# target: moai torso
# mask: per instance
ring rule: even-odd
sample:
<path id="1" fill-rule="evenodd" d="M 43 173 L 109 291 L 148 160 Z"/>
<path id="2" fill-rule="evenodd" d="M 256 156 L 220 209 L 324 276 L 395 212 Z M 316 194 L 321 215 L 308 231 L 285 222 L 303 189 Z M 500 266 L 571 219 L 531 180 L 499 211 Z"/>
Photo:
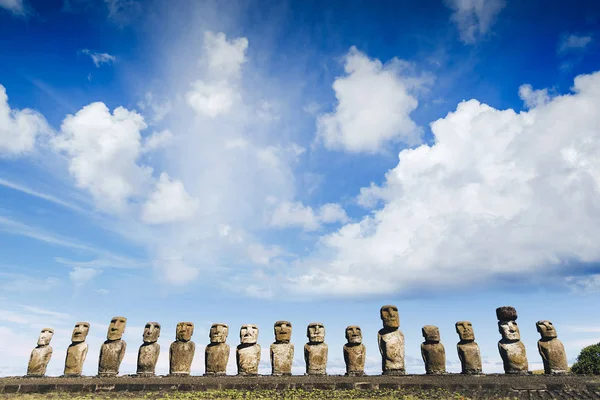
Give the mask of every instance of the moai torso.
<path id="1" fill-rule="evenodd" d="M 151 376 L 155 374 L 155 369 L 160 353 L 160 345 L 155 342 L 153 343 L 145 343 L 140 346 L 138 354 L 137 365 L 137 374 Z"/>
<path id="2" fill-rule="evenodd" d="M 499 351 L 503 362 L 505 373 L 510 374 L 524 374 L 528 372 L 528 363 L 526 355 L 526 350 L 524 345 L 521 341 L 511 342 L 503 342 L 502 340 L 498 342 Z"/>
<path id="3" fill-rule="evenodd" d="M 272 343 L 270 346 L 270 356 L 272 368 L 272 375 L 291 375 L 291 371 L 293 362 L 294 352 L 294 345 L 290 343 Z"/>
<path id="4" fill-rule="evenodd" d="M 474 342 L 467 342 L 463 343 L 459 342 L 457 346 L 458 355 L 461 362 L 462 370 L 462 374 L 478 374 L 482 373 L 482 365 L 481 361 L 480 350 L 478 344 Z"/>
<path id="5" fill-rule="evenodd" d="M 366 350 L 365 346 L 361 343 L 357 344 L 344 344 L 343 351 L 344 359 L 346 366 L 346 375 L 353 376 L 359 376 L 364 375 L 364 369 L 366 354 Z"/>
<path id="6" fill-rule="evenodd" d="M 566 354 L 562 343 L 559 339 L 555 338 L 554 339 L 545 341 L 540 339 L 538 342 L 538 349 L 543 361 L 545 374 L 564 374 L 568 373 L 568 366 Z"/>
<path id="7" fill-rule="evenodd" d="M 102 344 L 100 354 L 98 369 L 98 376 L 116 376 L 119 372 L 119 368 L 125 354 L 126 348 L 126 342 L 122 340 L 107 341 Z"/>
<path id="8" fill-rule="evenodd" d="M 230 353 L 230 346 L 225 343 L 211 343 L 206 347 L 205 352 L 205 373 L 208 375 L 225 375 Z"/>
<path id="9" fill-rule="evenodd" d="M 237 346 L 236 354 L 236 358 L 238 371 L 238 375 L 258 375 L 258 367 L 260 360 L 261 352 L 261 348 L 259 344 L 241 344 Z"/>
<path id="10" fill-rule="evenodd" d="M 446 372 L 446 359 L 444 346 L 440 343 L 421 343 L 421 349 L 422 357 L 425 364 L 426 374 L 441 374 Z"/>
<path id="11" fill-rule="evenodd" d="M 73 343 L 68 347 L 67 352 L 65 364 L 64 375 L 69 376 L 80 376 L 82 372 L 83 365 L 87 355 L 88 347 L 87 342 L 80 342 L 78 343 Z"/>
<path id="12" fill-rule="evenodd" d="M 405 370 L 404 351 L 404 336 L 402 332 L 397 329 L 390 331 L 383 329 L 378 332 L 378 341 L 379 347 L 382 357 L 382 366 L 383 374 L 404 374 Z"/>
<path id="13" fill-rule="evenodd" d="M 315 344 L 307 343 L 304 347 L 304 355 L 306 366 L 306 374 L 311 375 L 326 375 L 326 368 L 328 357 L 328 347 L 326 343 L 319 343 Z"/>
<path id="14" fill-rule="evenodd" d="M 170 346 L 169 359 L 170 361 L 169 374 L 174 375 L 189 375 L 191 372 L 191 366 L 195 352 L 195 342 L 191 341 L 175 341 Z"/>
<path id="15" fill-rule="evenodd" d="M 39 346 L 33 349 L 30 356 L 27 373 L 28 376 L 40 376 L 40 377 L 45 375 L 47 366 L 51 358 L 53 351 L 52 346 L 46 345 L 48 346 Z"/>

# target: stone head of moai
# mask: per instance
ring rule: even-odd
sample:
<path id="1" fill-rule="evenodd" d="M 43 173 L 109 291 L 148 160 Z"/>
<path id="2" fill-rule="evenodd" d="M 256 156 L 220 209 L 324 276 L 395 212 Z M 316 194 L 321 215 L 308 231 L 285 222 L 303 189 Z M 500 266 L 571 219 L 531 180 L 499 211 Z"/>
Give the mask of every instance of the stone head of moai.
<path id="1" fill-rule="evenodd" d="M 429 325 L 425 325 L 422 329 L 422 334 L 424 338 L 426 343 L 439 343 L 440 341 L 440 335 L 439 330 L 437 326 Z"/>
<path id="2" fill-rule="evenodd" d="M 549 340 L 555 338 L 557 338 L 557 333 L 554 326 L 551 321 L 545 320 L 540 320 L 542 321 L 537 321 L 536 326 L 537 330 L 541 335 L 542 340 Z"/>
<path id="3" fill-rule="evenodd" d="M 80 343 L 85 341 L 87 337 L 89 331 L 90 325 L 88 322 L 77 322 L 72 333 L 72 337 L 71 339 L 72 343 Z"/>
<path id="4" fill-rule="evenodd" d="M 275 339 L 277 343 L 289 343 L 291 339 L 292 329 L 292 324 L 288 321 L 277 321 L 274 325 L 274 331 Z"/>
<path id="5" fill-rule="evenodd" d="M 520 341 L 520 334 L 518 326 L 516 321 L 518 317 L 515 308 L 508 306 L 496 308 L 496 312 L 498 321 L 499 331 L 503 339 L 507 341 Z"/>
<path id="6" fill-rule="evenodd" d="M 323 324 L 319 322 L 315 322 L 309 324 L 307 328 L 307 336 L 310 343 L 323 343 L 325 339 L 325 329 Z"/>
<path id="7" fill-rule="evenodd" d="M 176 340 L 182 342 L 189 342 L 191 339 L 193 334 L 194 328 L 194 324 L 191 322 L 180 322 L 177 324 L 176 331 Z"/>
<path id="8" fill-rule="evenodd" d="M 471 322 L 467 321 L 460 321 L 455 324 L 456 331 L 458 334 L 461 342 L 473 342 L 475 339 L 474 331 Z"/>
<path id="9" fill-rule="evenodd" d="M 127 319 L 124 317 L 118 316 L 112 318 L 108 329 L 107 336 L 107 340 L 113 341 L 121 339 L 125 330 L 126 324 Z"/>
<path id="10" fill-rule="evenodd" d="M 160 335 L 161 330 L 161 326 L 160 323 L 156 322 L 149 322 L 144 326 L 143 339 L 144 343 L 156 343 Z"/>
<path id="11" fill-rule="evenodd" d="M 225 343 L 227 339 L 228 335 L 228 325 L 223 323 L 216 323 L 212 324 L 209 332 L 210 343 L 212 344 Z"/>
<path id="12" fill-rule="evenodd" d="M 51 328 L 45 328 L 41 330 L 37 343 L 38 346 L 45 346 L 49 345 L 52 338 L 54 334 L 54 330 Z"/>
<path id="13" fill-rule="evenodd" d="M 348 326 L 345 331 L 345 336 L 348 343 L 353 344 L 358 344 L 362 343 L 362 332 L 360 327 L 358 326 Z"/>
<path id="14" fill-rule="evenodd" d="M 380 310 L 380 316 L 383 322 L 384 328 L 393 329 L 399 329 L 400 321 L 397 307 L 393 305 L 384 305 Z"/>
<path id="15" fill-rule="evenodd" d="M 240 344 L 256 344 L 258 340 L 259 329 L 256 325 L 252 324 L 247 324 L 241 326 L 240 333 Z"/>

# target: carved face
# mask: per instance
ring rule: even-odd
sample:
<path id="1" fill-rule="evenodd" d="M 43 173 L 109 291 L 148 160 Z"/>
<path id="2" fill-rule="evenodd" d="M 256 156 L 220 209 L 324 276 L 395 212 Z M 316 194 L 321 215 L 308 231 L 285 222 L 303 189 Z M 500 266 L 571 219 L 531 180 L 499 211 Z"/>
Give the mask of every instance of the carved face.
<path id="1" fill-rule="evenodd" d="M 386 328 L 399 328 L 399 316 L 397 307 L 392 305 L 387 305 L 380 308 L 380 316 L 383 322 L 383 326 Z"/>
<path id="2" fill-rule="evenodd" d="M 520 334 L 518 326 L 516 321 L 499 321 L 498 323 L 499 327 L 499 331 L 502 336 L 502 338 L 508 340 L 513 341 L 520 340 Z"/>
<path id="3" fill-rule="evenodd" d="M 460 321 L 455 324 L 456 332 L 457 332 L 459 336 L 461 341 L 473 341 L 475 340 L 474 331 L 471 322 L 467 321 Z"/>
<path id="4" fill-rule="evenodd" d="M 422 333 L 422 334 L 426 342 L 439 342 L 440 340 L 440 335 L 438 327 L 430 325 L 423 326 Z"/>
<path id="5" fill-rule="evenodd" d="M 544 339 L 548 339 L 555 338 L 557 337 L 557 333 L 551 321 L 543 320 L 541 321 L 536 322 L 537 331 L 542 335 L 540 336 Z"/>
<path id="6" fill-rule="evenodd" d="M 40 335 L 38 339 L 37 345 L 40 346 L 44 346 L 49 345 L 55 331 L 51 328 L 45 328 L 41 330 Z"/>
<path id="7" fill-rule="evenodd" d="M 287 321 L 277 321 L 274 325 L 274 330 L 275 338 L 277 342 L 288 342 L 291 340 L 292 328 L 292 324 Z"/>
<path id="8" fill-rule="evenodd" d="M 307 330 L 307 336 L 309 340 L 309 342 L 314 343 L 322 343 L 324 342 L 325 334 L 325 329 L 323 324 L 321 323 L 312 323 L 308 325 Z"/>
<path id="9" fill-rule="evenodd" d="M 144 343 L 155 343 L 158 339 L 160 335 L 161 327 L 161 325 L 157 322 L 148 322 L 145 326 L 143 335 L 143 339 Z"/>
<path id="10" fill-rule="evenodd" d="M 74 343 L 78 343 L 83 342 L 85 341 L 89 331 L 90 324 L 87 322 L 78 322 L 75 326 L 72 335 L 72 339 L 70 340 Z"/>
<path id="11" fill-rule="evenodd" d="M 357 344 L 362 343 L 362 335 L 361 328 L 358 326 L 348 326 L 346 329 L 345 334 L 346 340 L 347 338 L 348 343 Z"/>
<path id="12" fill-rule="evenodd" d="M 228 336 L 228 325 L 221 323 L 216 323 L 211 326 L 209 334 L 211 344 L 212 343 L 225 343 Z"/>
<path id="13" fill-rule="evenodd" d="M 177 324 L 176 333 L 176 340 L 186 342 L 190 341 L 193 334 L 194 328 L 194 324 L 191 322 L 180 322 Z"/>
<path id="14" fill-rule="evenodd" d="M 123 317 L 113 317 L 111 321 L 108 329 L 107 338 L 109 340 L 120 340 L 125 330 L 127 318 Z"/>
<path id="15" fill-rule="evenodd" d="M 257 326 L 253 324 L 247 324 L 241 326 L 240 333 L 240 342 L 243 344 L 253 344 L 257 343 L 259 330 Z"/>

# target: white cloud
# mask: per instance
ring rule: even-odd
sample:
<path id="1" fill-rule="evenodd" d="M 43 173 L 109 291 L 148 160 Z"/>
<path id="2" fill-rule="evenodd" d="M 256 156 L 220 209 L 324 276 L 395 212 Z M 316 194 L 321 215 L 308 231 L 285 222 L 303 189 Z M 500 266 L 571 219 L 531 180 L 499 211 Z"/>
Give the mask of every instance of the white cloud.
<path id="1" fill-rule="evenodd" d="M 362 152 L 374 153 L 382 150 L 386 143 L 399 140 L 409 143 L 418 142 L 420 131 L 409 115 L 417 107 L 418 101 L 409 91 L 424 85 L 425 79 L 410 77 L 408 73 L 411 65 L 395 58 L 384 65 L 378 59 L 372 59 L 352 46 L 345 58 L 345 76 L 336 78 L 333 85 L 337 101 L 333 112 L 321 114 L 317 117 L 317 136 L 327 148 L 357 153 Z"/>
<path id="2" fill-rule="evenodd" d="M 202 62 L 206 63 L 210 76 L 214 78 L 231 79 L 239 78 L 242 66 L 246 61 L 246 51 L 248 47 L 248 41 L 245 37 L 228 40 L 225 34 L 221 32 L 215 34 L 211 32 L 206 32 L 204 36 L 204 46 L 205 56 Z"/>
<path id="3" fill-rule="evenodd" d="M 187 93 L 186 97 L 189 104 L 196 112 L 207 116 L 213 118 L 226 113 L 231 109 L 235 101 L 239 99 L 239 94 L 234 87 L 230 86 L 228 82 L 221 82 L 212 84 L 199 80 L 192 84 L 192 90 Z"/>
<path id="4" fill-rule="evenodd" d="M 278 204 L 272 212 L 270 221 L 270 225 L 278 228 L 295 227 L 300 227 L 307 231 L 313 231 L 319 229 L 321 224 L 344 223 L 349 221 L 348 217 L 345 211 L 339 204 L 331 203 L 325 204 L 320 208 L 318 213 L 315 213 L 312 207 L 304 205 L 300 202 L 295 202 L 283 201 Z"/>
<path id="5" fill-rule="evenodd" d="M 154 132 L 149 136 L 145 138 L 143 145 L 142 152 L 149 152 L 157 150 L 163 148 L 167 146 L 172 142 L 173 138 L 172 133 L 168 130 L 161 130 L 163 131 Z"/>
<path id="6" fill-rule="evenodd" d="M 565 53 L 571 51 L 582 51 L 592 42 L 593 38 L 590 36 L 581 36 L 575 34 L 563 35 L 560 40 L 558 46 L 558 53 Z"/>
<path id="7" fill-rule="evenodd" d="M 119 25 L 123 26 L 128 24 L 136 19 L 136 17 L 140 15 L 142 11 L 141 3 L 136 0 L 104 0 L 108 10 L 108 19 Z"/>
<path id="8" fill-rule="evenodd" d="M 320 239 L 321 250 L 301 263 L 303 273 L 290 279 L 290 289 L 333 294 L 386 293 L 425 287 L 461 285 L 502 275 L 515 275 L 569 268 L 568 261 L 591 262 L 600 260 L 600 251 L 594 239 L 600 236 L 598 199 L 600 195 L 600 114 L 596 112 L 600 106 L 600 72 L 576 77 L 572 94 L 561 95 L 518 114 L 511 110 L 498 110 L 474 100 L 461 102 L 456 110 L 431 124 L 436 143 L 400 151 L 398 165 L 387 173 L 385 182 L 378 191 L 371 190 L 370 197 L 377 196 L 384 204 L 359 222 L 346 224 L 337 231 Z"/>
<path id="9" fill-rule="evenodd" d="M 167 173 L 162 173 L 154 191 L 144 205 L 142 211 L 142 220 L 147 223 L 152 224 L 160 224 L 178 221 L 183 221 L 192 217 L 196 211 L 199 203 L 187 193 L 182 182 L 178 180 L 172 180 Z"/>
<path id="10" fill-rule="evenodd" d="M 282 249 L 276 246 L 266 247 L 260 244 L 251 244 L 247 249 L 248 255 L 253 263 L 260 265 L 267 265 L 271 264 L 272 260 L 279 256 L 283 253 Z"/>
<path id="11" fill-rule="evenodd" d="M 335 222 L 345 223 L 349 221 L 349 219 L 345 211 L 339 204 L 335 203 L 328 203 L 321 206 L 319 215 L 319 219 L 324 223 L 337 223 Z"/>
<path id="12" fill-rule="evenodd" d="M 519 86 L 519 97 L 524 101 L 526 108 L 533 108 L 537 106 L 543 105 L 549 102 L 551 98 L 547 89 L 534 90 L 531 85 L 527 84 Z"/>
<path id="13" fill-rule="evenodd" d="M 504 8 L 506 4 L 505 0 L 446 0 L 446 3 L 453 11 L 450 19 L 458 26 L 461 41 L 467 44 L 473 44 L 489 31 L 500 11 Z"/>
<path id="14" fill-rule="evenodd" d="M 15 109 L 11 109 L 8 103 L 8 98 L 5 87 L 0 84 L 0 156 L 5 155 L 20 155 L 32 151 L 36 145 L 36 139 L 41 135 L 49 133 L 51 131 L 44 117 L 36 111 L 28 109 L 19 110 Z"/>
<path id="15" fill-rule="evenodd" d="M 157 99 L 155 95 L 151 92 L 147 92 L 145 96 L 143 101 L 138 102 L 138 107 L 142 110 L 148 109 L 152 114 L 150 119 L 153 123 L 157 123 L 161 121 L 168 115 L 172 108 L 172 104 L 170 100 L 166 99 Z"/>
<path id="16" fill-rule="evenodd" d="M 80 52 L 89 56 L 90 56 L 94 63 L 98 68 L 103 64 L 111 64 L 115 62 L 116 61 L 116 57 L 107 53 L 102 53 L 92 52 L 88 49 L 84 49 L 80 51 Z M 91 75 L 92 74 L 88 75 L 88 80 L 91 80 Z"/>
<path id="17" fill-rule="evenodd" d="M 17 16 L 24 16 L 26 15 L 26 11 L 25 6 L 23 0 L 0 0 L 0 8 L 3 8 L 7 10 L 13 14 Z"/>
<path id="18" fill-rule="evenodd" d="M 95 278 L 103 271 L 101 270 L 89 268 L 75 267 L 69 274 L 69 278 L 72 283 L 77 286 L 82 286 Z"/>

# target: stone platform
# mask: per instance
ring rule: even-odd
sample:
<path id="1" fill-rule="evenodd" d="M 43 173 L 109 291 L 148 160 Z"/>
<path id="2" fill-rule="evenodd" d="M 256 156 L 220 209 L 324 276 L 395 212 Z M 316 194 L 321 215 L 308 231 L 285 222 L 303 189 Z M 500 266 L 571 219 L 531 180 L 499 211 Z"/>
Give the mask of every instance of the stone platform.
<path id="1" fill-rule="evenodd" d="M 342 376 L 292 376 L 284 377 L 268 376 L 246 377 L 229 376 L 213 377 L 194 376 L 188 377 L 171 377 L 167 376 L 147 377 L 124 376 L 109 378 L 90 377 L 68 378 L 59 377 L 31 378 L 12 377 L 0 378 L 0 394 L 25 393 L 44 393 L 57 392 L 78 393 L 153 392 L 227 390 L 251 391 L 272 390 L 283 391 L 292 389 L 337 391 L 342 390 L 364 390 L 367 396 L 369 391 L 380 390 L 399 390 L 408 393 L 445 390 L 451 393 L 457 393 L 469 398 L 564 399 L 600 399 L 600 376 L 557 376 L 535 375 L 519 376 L 497 375 L 478 375 L 474 376 L 455 374 L 433 376 L 423 375 L 350 377 Z"/>

